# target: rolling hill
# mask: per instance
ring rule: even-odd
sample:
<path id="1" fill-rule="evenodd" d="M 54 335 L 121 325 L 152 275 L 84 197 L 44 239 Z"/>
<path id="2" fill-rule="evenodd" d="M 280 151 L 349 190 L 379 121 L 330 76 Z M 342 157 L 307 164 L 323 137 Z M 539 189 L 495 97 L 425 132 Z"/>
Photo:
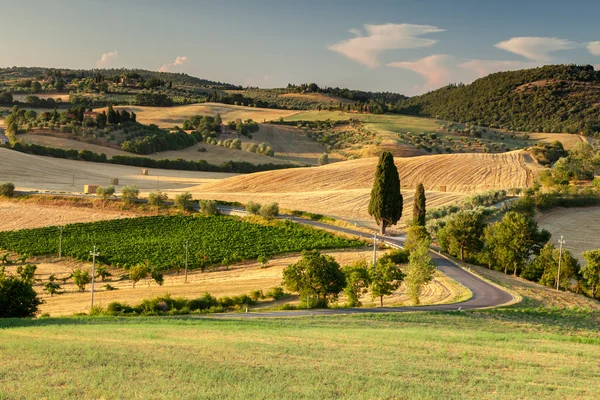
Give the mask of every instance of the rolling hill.
<path id="1" fill-rule="evenodd" d="M 478 123 L 485 126 L 519 131 L 542 132 L 600 134 L 600 71 L 594 71 L 593 66 L 557 65 L 548 65 L 543 67 L 525 70 L 495 73 L 479 79 L 468 85 L 450 85 L 434 91 L 399 102 L 393 108 L 396 112 L 414 115 L 434 117 L 450 121 Z"/>

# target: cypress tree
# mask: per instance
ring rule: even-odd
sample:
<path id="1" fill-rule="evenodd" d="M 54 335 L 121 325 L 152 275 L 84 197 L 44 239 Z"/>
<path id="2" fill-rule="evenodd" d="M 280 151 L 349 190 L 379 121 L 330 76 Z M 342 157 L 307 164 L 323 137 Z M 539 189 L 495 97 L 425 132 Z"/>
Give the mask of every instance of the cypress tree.
<path id="1" fill-rule="evenodd" d="M 413 216 L 413 224 L 420 226 L 425 226 L 426 208 L 426 200 L 424 187 L 422 183 L 418 183 L 414 197 Z"/>
<path id="2" fill-rule="evenodd" d="M 390 152 L 386 151 L 381 154 L 375 173 L 375 177 L 370 199 L 368 210 L 369 214 L 374 217 L 377 223 L 381 228 L 381 234 L 385 234 L 385 230 L 387 226 L 394 225 L 398 222 L 402 215 L 403 198 L 400 191 L 400 180 L 397 168 L 394 163 L 393 155 Z"/>

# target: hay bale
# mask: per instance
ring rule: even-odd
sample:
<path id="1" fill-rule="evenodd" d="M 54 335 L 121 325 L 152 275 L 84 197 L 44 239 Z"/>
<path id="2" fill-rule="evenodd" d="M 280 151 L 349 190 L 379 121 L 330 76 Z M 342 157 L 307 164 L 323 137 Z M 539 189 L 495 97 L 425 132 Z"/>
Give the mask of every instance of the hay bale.
<path id="1" fill-rule="evenodd" d="M 148 169 L 142 169 L 141 171 L 142 175 L 148 175 Z"/>
<path id="2" fill-rule="evenodd" d="M 111 178 L 110 182 L 112 186 L 113 185 L 119 185 L 119 178 Z"/>
<path id="3" fill-rule="evenodd" d="M 100 186 L 98 185 L 86 185 L 88 184 L 84 185 L 84 194 L 95 194 L 97 189 Z"/>

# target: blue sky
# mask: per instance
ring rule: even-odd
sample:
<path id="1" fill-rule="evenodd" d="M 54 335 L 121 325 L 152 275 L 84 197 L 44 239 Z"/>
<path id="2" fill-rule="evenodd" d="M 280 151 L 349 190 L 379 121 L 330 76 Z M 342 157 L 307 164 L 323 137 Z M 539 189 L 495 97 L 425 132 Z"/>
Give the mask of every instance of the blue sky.
<path id="1" fill-rule="evenodd" d="M 81 1 L 58 0 L 54 1 L 0 0 L 2 20 L 0 24 L 0 66 L 46 66 L 70 68 L 130 67 L 186 73 L 203 78 L 239 84 L 266 87 L 281 87 L 289 83 L 316 82 L 322 85 L 417 94 L 454 82 L 469 82 L 490 72 L 554 63 L 600 64 L 600 1 L 511 0 L 331 1 L 228 1 L 140 1 L 128 0 Z"/>

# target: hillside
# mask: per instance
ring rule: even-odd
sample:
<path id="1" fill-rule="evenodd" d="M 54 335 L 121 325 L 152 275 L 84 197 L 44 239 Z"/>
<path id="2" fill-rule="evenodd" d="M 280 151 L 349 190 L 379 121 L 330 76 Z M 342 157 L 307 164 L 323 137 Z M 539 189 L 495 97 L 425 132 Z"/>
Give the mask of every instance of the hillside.
<path id="1" fill-rule="evenodd" d="M 399 102 L 393 107 L 396 112 L 414 115 L 433 117 L 451 121 L 476 123 L 494 128 L 508 129 L 517 131 L 600 134 L 600 71 L 594 71 L 593 66 L 557 65 L 550 65 L 526 70 L 493 73 L 468 85 L 450 85 L 434 91 Z"/>

